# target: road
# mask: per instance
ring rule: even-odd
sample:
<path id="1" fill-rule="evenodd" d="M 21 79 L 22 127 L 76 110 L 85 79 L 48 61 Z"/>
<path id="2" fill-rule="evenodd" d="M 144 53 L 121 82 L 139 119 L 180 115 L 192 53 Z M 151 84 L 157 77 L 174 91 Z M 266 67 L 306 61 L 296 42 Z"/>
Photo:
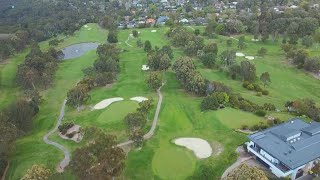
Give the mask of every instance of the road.
<path id="1" fill-rule="evenodd" d="M 70 159 L 70 151 L 69 153 L 68 149 L 61 145 L 48 139 L 49 135 L 50 136 L 57 131 L 59 126 L 62 122 L 62 120 L 64 116 L 65 111 L 65 107 L 67 100 L 65 99 L 61 108 L 57 123 L 56 122 L 56 126 L 47 134 L 43 137 L 43 139 L 45 143 L 53 146 L 61 150 L 64 154 L 64 158 L 60 163 L 58 169 L 59 172 L 63 172 L 65 167 L 69 165 Z"/>

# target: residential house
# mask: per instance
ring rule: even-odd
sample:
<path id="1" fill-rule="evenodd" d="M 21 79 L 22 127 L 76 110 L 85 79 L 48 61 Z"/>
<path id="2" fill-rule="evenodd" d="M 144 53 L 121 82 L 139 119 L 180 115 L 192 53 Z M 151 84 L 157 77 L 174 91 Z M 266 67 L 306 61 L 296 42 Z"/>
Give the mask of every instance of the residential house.
<path id="1" fill-rule="evenodd" d="M 151 18 L 146 20 L 146 24 L 155 24 L 156 20 Z"/>
<path id="2" fill-rule="evenodd" d="M 309 170 L 317 164 L 320 156 L 320 122 L 315 122 L 307 123 L 300 119 L 293 119 L 287 122 L 253 134 L 249 135 L 250 142 L 246 143 L 248 151 L 254 155 L 256 159 L 270 169 L 272 173 L 278 177 L 291 177 L 291 179 L 295 179 L 303 175 L 308 173 Z"/>
<path id="3" fill-rule="evenodd" d="M 164 25 L 165 23 L 169 18 L 168 16 L 161 16 L 157 19 L 156 23 L 160 25 Z"/>

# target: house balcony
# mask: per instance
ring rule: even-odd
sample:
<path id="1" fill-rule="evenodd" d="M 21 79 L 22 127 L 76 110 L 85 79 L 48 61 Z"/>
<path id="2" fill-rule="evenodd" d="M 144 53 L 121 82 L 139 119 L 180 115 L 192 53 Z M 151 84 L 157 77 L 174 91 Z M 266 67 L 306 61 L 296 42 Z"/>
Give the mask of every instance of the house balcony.
<path id="1" fill-rule="evenodd" d="M 275 163 L 269 160 L 267 157 L 260 153 L 261 148 L 255 147 L 251 145 L 247 147 L 249 152 L 253 153 L 254 155 L 264 162 L 265 165 L 275 174 L 279 177 L 285 177 L 292 173 L 292 170 L 291 170 L 284 165 L 280 162 L 279 163 Z"/>

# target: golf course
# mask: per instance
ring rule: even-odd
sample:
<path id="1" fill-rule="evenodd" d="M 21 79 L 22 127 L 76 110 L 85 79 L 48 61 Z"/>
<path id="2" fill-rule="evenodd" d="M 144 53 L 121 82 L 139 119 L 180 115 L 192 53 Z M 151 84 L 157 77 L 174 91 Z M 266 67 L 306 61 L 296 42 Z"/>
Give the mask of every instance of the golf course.
<path id="1" fill-rule="evenodd" d="M 211 176 L 218 180 L 225 170 L 237 160 L 236 148 L 246 142 L 246 135 L 235 131 L 244 125 L 249 126 L 266 123 L 266 118 L 250 113 L 228 107 L 214 111 L 201 111 L 200 106 L 203 97 L 199 97 L 184 91 L 176 77 L 175 73 L 170 67 L 169 70 L 162 72 L 164 81 L 161 91 L 163 98 L 159 115 L 159 119 L 153 136 L 145 142 L 141 148 L 137 149 L 133 148 L 127 153 L 125 167 L 120 176 L 114 179 L 138 180 L 149 179 L 199 179 L 209 169 Z M 123 120 L 126 115 L 135 111 L 139 106 L 139 102 L 129 99 L 135 97 L 143 97 L 153 100 L 154 107 L 148 115 L 147 124 L 144 129 L 147 133 L 151 127 L 159 97 L 156 91 L 150 89 L 145 81 L 148 71 L 141 70 L 142 65 L 147 64 L 147 53 L 141 48 L 137 47 L 137 38 L 130 37 L 132 29 L 118 30 L 118 40 L 117 47 L 121 49 L 120 58 L 120 72 L 115 82 L 104 87 L 95 88 L 90 91 L 90 99 L 78 110 L 72 107 L 66 106 L 63 122 L 72 122 L 84 128 L 93 126 L 101 129 L 105 132 L 116 136 L 118 144 L 129 140 Z M 8 180 L 19 180 L 33 164 L 43 164 L 56 173 L 57 166 L 64 157 L 62 151 L 44 142 L 43 137 L 56 125 L 60 110 L 69 90 L 73 88 L 84 76 L 83 69 L 92 66 L 97 57 L 95 47 L 89 47 L 92 49 L 80 53 L 84 55 L 60 61 L 55 75 L 53 85 L 49 88 L 41 92 L 42 99 L 39 112 L 34 119 L 32 132 L 17 140 L 14 149 L 10 155 L 10 165 L 6 175 Z M 239 51 L 236 46 L 238 36 L 234 36 L 232 48 L 248 56 L 256 56 L 259 48 L 263 47 L 269 50 L 264 57 L 258 57 L 250 61 L 256 65 L 257 76 L 264 72 L 270 72 L 271 82 L 267 89 L 271 93 L 267 96 L 256 96 L 254 92 L 242 87 L 242 82 L 233 80 L 222 70 L 205 68 L 196 56 L 192 58 L 202 76 L 211 81 L 217 81 L 231 87 L 233 91 L 239 93 L 245 98 L 260 105 L 267 103 L 273 103 L 279 111 L 266 115 L 280 118 L 283 122 L 295 116 L 280 111 L 286 110 L 284 104 L 288 101 L 308 97 L 316 102 L 320 102 L 320 84 L 318 79 L 288 64 L 279 42 L 274 43 L 270 40 L 265 43 L 251 41 L 252 36 L 247 34 L 245 43 L 247 47 Z M 14 100 L 22 92 L 15 82 L 17 66 L 23 62 L 24 58 L 30 49 L 26 49 L 22 52 L 11 57 L 6 63 L 0 64 L 1 75 L 0 108 L 4 108 Z M 58 39 L 64 40 L 55 47 L 60 50 L 79 43 L 106 43 L 108 31 L 103 29 L 97 24 L 92 23 L 84 26 L 71 36 L 58 35 Z M 208 142 L 213 150 L 212 156 L 200 159 L 190 150 L 184 147 L 175 145 L 173 139 L 188 137 L 200 138 Z M 151 28 L 137 29 L 142 42 L 149 40 L 153 46 L 161 47 L 165 45 L 171 45 L 166 33 L 169 29 L 167 26 L 158 28 Z M 79 147 L 86 145 L 86 137 L 91 135 L 84 134 L 83 140 L 79 143 L 61 138 L 57 133 L 53 133 L 49 139 L 67 148 L 71 155 Z M 226 41 L 230 37 L 218 36 L 214 39 L 205 38 L 205 43 L 216 42 L 220 52 L 227 48 Z M 123 100 L 115 102 L 102 109 L 94 109 L 95 105 L 104 100 L 118 97 L 123 98 Z M 186 56 L 183 50 L 172 46 L 174 57 L 172 64 L 180 57 Z M 66 167 L 64 172 L 60 175 L 61 179 L 76 179 L 70 168 Z M 48 41 L 40 42 L 41 49 L 45 50 L 49 48 Z M 319 53 L 320 49 L 313 47 L 310 51 L 315 54 Z M 236 61 L 240 63 L 246 57 L 237 57 Z M 193 27 L 202 31 L 203 27 Z M 219 147 L 219 153 L 214 152 Z M 186 29 L 192 31 L 192 27 Z"/>

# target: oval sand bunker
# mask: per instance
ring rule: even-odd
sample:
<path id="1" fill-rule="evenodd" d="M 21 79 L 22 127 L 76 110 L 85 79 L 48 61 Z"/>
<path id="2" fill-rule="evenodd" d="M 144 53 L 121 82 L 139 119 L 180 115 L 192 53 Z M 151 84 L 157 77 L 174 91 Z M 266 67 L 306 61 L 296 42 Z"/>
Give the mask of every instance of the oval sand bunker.
<path id="1" fill-rule="evenodd" d="M 145 101 L 149 99 L 144 97 L 139 96 L 137 97 L 130 98 L 130 100 L 140 102 L 138 103 Z"/>
<path id="2" fill-rule="evenodd" d="M 202 139 L 198 138 L 177 138 L 179 139 L 175 139 L 174 142 L 176 145 L 183 146 L 190 150 L 192 150 L 196 156 L 197 157 L 201 159 L 207 158 L 211 156 L 212 152 L 212 149 L 209 143 L 206 141 Z"/>
<path id="3" fill-rule="evenodd" d="M 85 54 L 86 52 L 97 49 L 99 43 L 78 43 L 80 44 L 75 44 L 67 47 L 61 50 L 63 51 L 64 56 L 63 60 L 66 60 L 79 57 Z"/>
<path id="4" fill-rule="evenodd" d="M 114 102 L 121 101 L 125 99 L 118 97 L 115 98 L 111 98 L 103 100 L 95 105 L 93 108 L 94 109 L 101 109 L 105 108 Z"/>

